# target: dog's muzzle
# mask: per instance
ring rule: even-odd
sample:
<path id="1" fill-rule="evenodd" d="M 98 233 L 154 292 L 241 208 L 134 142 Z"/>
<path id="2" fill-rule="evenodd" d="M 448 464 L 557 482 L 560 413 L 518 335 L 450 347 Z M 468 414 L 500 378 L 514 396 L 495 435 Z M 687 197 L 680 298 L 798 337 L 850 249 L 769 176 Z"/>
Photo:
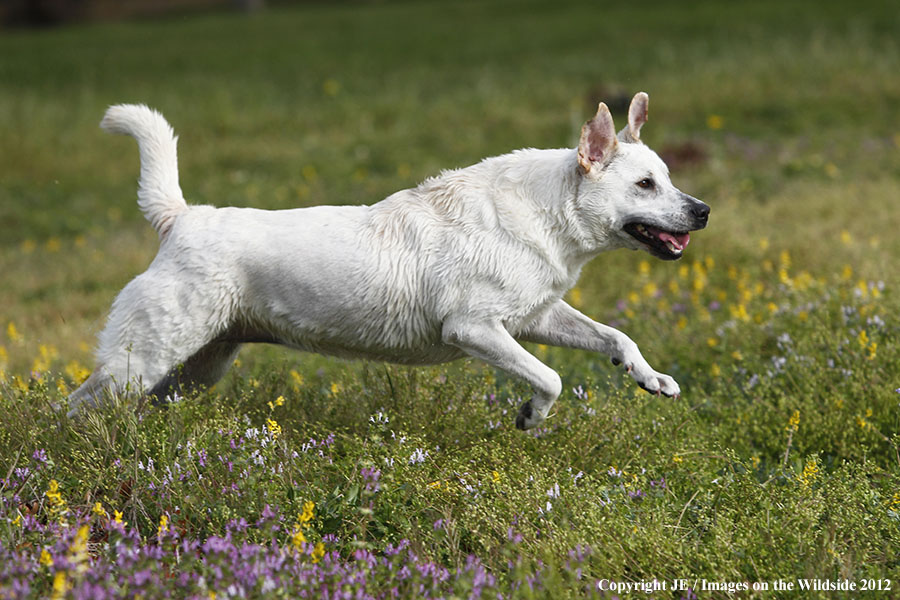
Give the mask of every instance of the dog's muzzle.
<path id="1" fill-rule="evenodd" d="M 676 260 L 681 257 L 690 240 L 689 232 L 701 229 L 707 226 L 710 207 L 697 199 L 682 193 L 682 199 L 685 204 L 684 218 L 685 228 L 672 229 L 659 223 L 654 223 L 647 221 L 633 221 L 626 224 L 623 229 L 628 234 L 640 242 L 649 253 L 658 258 L 665 260 Z"/>

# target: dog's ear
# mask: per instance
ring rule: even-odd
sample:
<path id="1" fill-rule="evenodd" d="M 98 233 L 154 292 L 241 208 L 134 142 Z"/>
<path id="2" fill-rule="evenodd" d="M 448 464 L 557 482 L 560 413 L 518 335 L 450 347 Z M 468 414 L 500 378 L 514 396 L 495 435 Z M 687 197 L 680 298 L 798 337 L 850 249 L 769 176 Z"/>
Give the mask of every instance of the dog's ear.
<path id="1" fill-rule="evenodd" d="M 583 126 L 578 151 L 578 161 L 580 166 L 585 174 L 597 174 L 611 159 L 617 147 L 616 134 L 612 117 L 606 104 L 601 102 L 595 116 Z"/>
<path id="2" fill-rule="evenodd" d="M 640 129 L 646 122 L 648 118 L 648 110 L 649 96 L 644 92 L 638 92 L 634 97 L 631 102 L 628 113 L 628 124 L 618 133 L 618 139 L 623 142 L 630 143 L 641 143 L 640 136 Z"/>

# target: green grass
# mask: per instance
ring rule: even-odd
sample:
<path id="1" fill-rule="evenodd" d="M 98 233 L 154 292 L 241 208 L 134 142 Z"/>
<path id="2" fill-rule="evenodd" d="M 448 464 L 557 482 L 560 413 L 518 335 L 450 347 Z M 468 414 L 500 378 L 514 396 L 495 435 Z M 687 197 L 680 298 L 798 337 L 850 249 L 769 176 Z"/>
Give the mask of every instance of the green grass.
<path id="1" fill-rule="evenodd" d="M 406 539 L 425 557 L 454 569 L 474 553 L 495 574 L 504 595 L 538 572 L 544 595 L 576 597 L 595 580 L 690 579 L 759 582 L 781 579 L 900 579 L 899 351 L 897 337 L 900 198 L 900 62 L 898 13 L 890 2 L 826 2 L 812 9 L 777 2 L 611 5 L 593 2 L 415 2 L 278 7 L 251 17 L 223 14 L 7 33 L 0 37 L 0 415 L 0 478 L 43 447 L 53 462 L 19 485 L 0 485 L 0 545 L 22 547 L 25 535 L 12 523 L 20 513 L 53 519 L 44 491 L 56 479 L 72 511 L 86 513 L 98 501 L 152 539 L 162 516 L 176 514 L 194 538 L 222 535 L 230 518 L 256 519 L 266 503 L 297 514 L 307 499 L 317 503 L 311 536 L 337 536 L 329 548 L 347 556 L 359 545 L 377 548 Z M 710 227 L 695 235 L 682 263 L 663 263 L 625 251 L 599 256 L 569 298 L 587 313 L 630 334 L 653 366 L 678 378 L 685 397 L 672 401 L 646 395 L 599 355 L 536 346 L 531 349 L 563 376 L 565 391 L 547 428 L 531 435 L 513 430 L 516 404 L 529 390 L 473 361 L 429 370 L 345 362 L 268 347 L 245 348 L 238 365 L 219 385 L 166 410 L 124 403 L 73 422 L 52 410 L 90 361 L 90 350 L 114 294 L 153 259 L 157 240 L 134 203 L 139 160 L 132 140 L 106 136 L 96 126 L 109 103 L 144 102 L 161 110 L 179 133 L 181 184 L 190 202 L 278 208 L 326 203 L 371 203 L 440 171 L 520 147 L 570 147 L 598 101 L 642 90 L 651 95 L 650 120 L 642 133 L 649 146 L 672 153 L 689 143 L 702 150 L 702 161 L 672 168 L 675 185 L 712 205 Z M 186 444 L 226 456 L 228 440 L 220 433 L 264 426 L 269 418 L 282 426 L 270 460 L 283 459 L 309 440 L 335 436 L 325 456 L 304 452 L 275 479 L 256 472 L 245 454 L 250 478 L 210 467 L 217 484 L 238 486 L 243 495 L 222 495 L 185 482 L 159 494 L 160 478 L 135 467 L 151 457 L 159 469 L 183 460 Z M 579 581 L 567 553 L 581 543 L 592 548 Z M 382 469 L 381 490 L 366 493 L 361 468 Z M 415 449 L 429 452 L 423 464 L 409 464 Z M 510 526 L 523 541 L 508 540 Z"/>

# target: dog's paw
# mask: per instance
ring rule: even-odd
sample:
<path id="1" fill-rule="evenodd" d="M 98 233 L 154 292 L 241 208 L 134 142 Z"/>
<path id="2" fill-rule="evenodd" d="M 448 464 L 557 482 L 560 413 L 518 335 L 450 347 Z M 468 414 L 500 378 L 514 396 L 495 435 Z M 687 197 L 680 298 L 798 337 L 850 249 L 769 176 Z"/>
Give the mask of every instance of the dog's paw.
<path id="1" fill-rule="evenodd" d="M 634 363 L 625 363 L 625 369 L 637 383 L 640 387 L 650 393 L 658 395 L 662 394 L 668 397 L 676 397 L 680 395 L 680 388 L 678 384 L 671 376 L 657 372 L 650 367 L 646 362 L 639 361 Z M 613 358 L 613 364 L 622 364 L 620 360 Z"/>
<path id="2" fill-rule="evenodd" d="M 537 411 L 538 410 L 533 409 L 531 399 L 522 404 L 519 412 L 516 418 L 516 427 L 520 430 L 526 430 L 531 429 L 541 424 L 546 418 Z"/>
<path id="3" fill-rule="evenodd" d="M 646 386 L 639 382 L 642 388 L 657 395 L 661 394 L 668 397 L 676 397 L 680 395 L 680 388 L 677 382 L 671 376 L 653 371 L 655 372 L 651 379 L 651 386 Z"/>

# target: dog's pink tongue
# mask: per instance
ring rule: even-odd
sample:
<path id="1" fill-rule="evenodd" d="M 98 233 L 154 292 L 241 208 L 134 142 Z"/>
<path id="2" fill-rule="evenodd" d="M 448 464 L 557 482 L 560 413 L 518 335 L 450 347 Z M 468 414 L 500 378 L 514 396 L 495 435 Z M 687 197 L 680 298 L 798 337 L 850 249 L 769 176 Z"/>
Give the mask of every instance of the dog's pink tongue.
<path id="1" fill-rule="evenodd" d="M 678 234 L 673 234 L 664 231 L 660 231 L 658 238 L 664 242 L 671 242 L 678 250 L 682 250 L 689 244 L 690 238 L 690 233 Z"/>

